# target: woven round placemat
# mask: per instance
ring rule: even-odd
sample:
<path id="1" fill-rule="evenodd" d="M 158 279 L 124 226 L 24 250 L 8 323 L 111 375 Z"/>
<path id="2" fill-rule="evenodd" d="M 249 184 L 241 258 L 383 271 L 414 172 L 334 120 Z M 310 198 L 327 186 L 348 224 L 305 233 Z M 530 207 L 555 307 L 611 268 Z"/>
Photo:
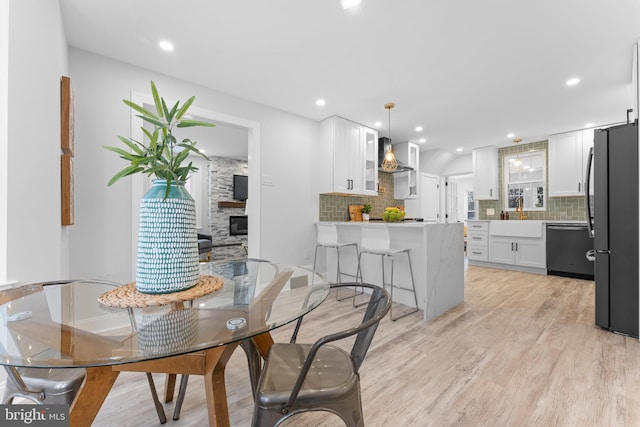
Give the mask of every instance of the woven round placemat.
<path id="1" fill-rule="evenodd" d="M 182 291 L 164 294 L 148 294 L 142 293 L 136 290 L 134 282 L 116 288 L 104 293 L 98 297 L 98 301 L 105 306 L 123 308 L 138 308 L 158 306 L 188 301 L 207 295 L 221 288 L 223 284 L 223 279 L 213 276 L 200 276 L 199 281 L 192 287 L 186 290 Z"/>

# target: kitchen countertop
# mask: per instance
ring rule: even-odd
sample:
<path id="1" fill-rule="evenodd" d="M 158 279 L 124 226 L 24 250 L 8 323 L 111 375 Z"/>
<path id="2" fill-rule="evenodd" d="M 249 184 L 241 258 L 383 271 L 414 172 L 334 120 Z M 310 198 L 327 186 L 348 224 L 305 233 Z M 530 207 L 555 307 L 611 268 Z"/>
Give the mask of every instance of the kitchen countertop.
<path id="1" fill-rule="evenodd" d="M 530 219 L 522 220 L 512 219 L 508 220 L 484 219 L 482 220 L 469 220 L 466 222 L 483 222 L 487 221 L 496 222 L 510 221 L 511 222 L 521 222 L 540 221 L 547 224 L 579 224 L 586 225 L 588 221 L 584 220 L 568 220 L 570 219 L 564 220 L 528 220 Z"/>

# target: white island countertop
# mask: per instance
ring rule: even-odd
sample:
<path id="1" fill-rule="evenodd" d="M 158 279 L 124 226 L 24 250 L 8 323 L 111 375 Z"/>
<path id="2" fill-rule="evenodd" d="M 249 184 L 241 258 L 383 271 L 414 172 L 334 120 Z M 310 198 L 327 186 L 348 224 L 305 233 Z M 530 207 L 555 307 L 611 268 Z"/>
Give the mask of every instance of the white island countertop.
<path id="1" fill-rule="evenodd" d="M 419 308 L 424 311 L 424 320 L 432 319 L 464 301 L 464 252 L 463 223 L 442 224 L 412 221 L 390 222 L 379 221 L 365 222 L 333 222 L 337 228 L 339 241 L 361 243 L 361 229 L 363 224 L 389 228 L 391 248 L 411 248 L 411 259 Z M 381 286 L 381 257 L 369 256 L 362 256 L 363 281 Z M 395 272 L 394 283 L 403 287 L 410 286 L 410 274 L 405 255 L 397 255 L 395 263 Z M 341 271 L 355 272 L 357 265 L 357 259 L 345 251 L 340 260 Z M 395 289 L 393 295 L 394 301 L 410 306 L 414 305 L 412 293 Z M 327 251 L 326 267 L 327 277 L 335 279 L 335 251 Z M 386 263 L 385 268 L 386 279 L 385 283 L 389 281 L 389 269 Z"/>

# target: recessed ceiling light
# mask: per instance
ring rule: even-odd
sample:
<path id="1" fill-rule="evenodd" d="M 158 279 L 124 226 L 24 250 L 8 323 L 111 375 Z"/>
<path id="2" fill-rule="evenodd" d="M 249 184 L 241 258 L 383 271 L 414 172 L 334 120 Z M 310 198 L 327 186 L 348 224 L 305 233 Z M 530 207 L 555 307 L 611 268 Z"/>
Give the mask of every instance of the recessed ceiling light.
<path id="1" fill-rule="evenodd" d="M 426 141 L 426 138 L 420 138 L 418 141 L 418 142 L 423 143 L 427 142 Z"/>
<path id="2" fill-rule="evenodd" d="M 584 128 L 590 128 L 594 127 L 594 123 L 586 123 L 584 126 Z"/>
<path id="3" fill-rule="evenodd" d="M 319 99 L 316 101 L 316 105 L 319 106 L 324 106 L 326 103 L 324 99 Z"/>
<path id="4" fill-rule="evenodd" d="M 353 8 L 357 6 L 361 3 L 361 0 L 341 0 L 341 3 L 344 10 L 345 8 L 345 10 Z"/>
<path id="5" fill-rule="evenodd" d="M 159 42 L 159 44 L 160 48 L 166 51 L 172 51 L 174 50 L 174 46 L 171 42 L 164 40 L 163 40 Z"/>
<path id="6" fill-rule="evenodd" d="M 512 138 L 516 135 L 513 133 L 509 133 L 508 135 L 507 133 L 507 138 Z"/>
<path id="7" fill-rule="evenodd" d="M 415 131 L 419 132 L 423 130 L 423 127 L 421 126 L 417 126 L 415 129 Z"/>
<path id="8" fill-rule="evenodd" d="M 457 152 L 461 152 L 464 150 L 462 149 L 464 148 L 460 147 L 456 149 Z"/>
<path id="9" fill-rule="evenodd" d="M 580 82 L 580 78 L 572 78 L 568 80 L 567 79 L 566 84 L 568 86 L 573 86 L 579 83 Z"/>
<path id="10" fill-rule="evenodd" d="M 378 121 L 374 123 L 374 126 L 377 127 L 381 127 L 382 125 L 382 123 Z"/>

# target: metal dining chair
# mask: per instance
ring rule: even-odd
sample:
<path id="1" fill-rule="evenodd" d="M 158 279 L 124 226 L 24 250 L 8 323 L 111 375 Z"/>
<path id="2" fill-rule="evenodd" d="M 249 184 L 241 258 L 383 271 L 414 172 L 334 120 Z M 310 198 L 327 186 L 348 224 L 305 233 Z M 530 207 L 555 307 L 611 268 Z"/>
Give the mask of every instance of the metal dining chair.
<path id="1" fill-rule="evenodd" d="M 6 366 L 3 366 L 7 374 L 7 378 L 1 403 L 10 405 L 17 398 L 27 399 L 37 404 L 47 405 L 52 404 L 60 404 L 71 405 L 85 378 L 87 371 L 83 368 L 33 368 Z M 42 287 L 47 286 L 68 284 L 75 280 L 58 280 L 32 284 L 0 291 L 0 303 L 17 300 L 24 296 L 37 291 Z M 157 395 L 150 372 L 146 374 L 160 423 L 165 423 L 166 419 Z M 29 307 L 31 312 L 40 310 L 48 312 L 47 303 L 43 302 L 43 307 Z M 46 357 L 46 353 L 52 350 L 45 350 L 37 355 L 41 357 Z"/>
<path id="2" fill-rule="evenodd" d="M 7 374 L 7 378 L 2 399 L 2 404 L 10 404 L 17 398 L 27 399 L 37 404 L 71 404 L 85 377 L 85 370 L 81 368 L 47 369 L 41 368 L 18 368 L 4 365 Z M 0 303 L 14 301 L 29 294 L 40 290 L 42 286 L 65 284 L 72 280 L 61 280 L 22 286 L 22 287 L 6 289 L 0 292 Z M 21 316 L 29 316 L 28 311 L 22 309 L 19 304 L 15 304 L 16 312 L 8 314 L 15 317 L 15 321 L 19 321 Z M 43 300 L 43 307 L 29 307 L 31 312 L 38 309 L 47 310 L 46 304 Z"/>
<path id="3" fill-rule="evenodd" d="M 252 426 L 257 427 L 275 426 L 297 413 L 308 411 L 328 411 L 337 415 L 350 427 L 364 427 L 360 388 L 359 369 L 365 357 L 380 321 L 390 309 L 391 303 L 390 295 L 381 287 L 365 283 L 357 283 L 370 291 L 370 298 L 362 321 L 359 325 L 320 338 L 314 344 L 274 343 L 269 350 L 256 392 Z M 346 338 L 356 334 L 357 336 L 350 353 L 329 343 Z M 354 287 L 356 283 L 333 284 L 331 288 Z"/>

